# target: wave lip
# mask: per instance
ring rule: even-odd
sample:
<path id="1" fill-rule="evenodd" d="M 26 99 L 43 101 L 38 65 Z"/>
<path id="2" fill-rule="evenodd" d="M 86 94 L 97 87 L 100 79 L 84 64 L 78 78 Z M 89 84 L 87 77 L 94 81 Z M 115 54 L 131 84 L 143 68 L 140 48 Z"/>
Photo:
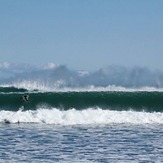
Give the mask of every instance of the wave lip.
<path id="1" fill-rule="evenodd" d="M 24 111 L 20 110 L 16 112 L 10 111 L 0 111 L 0 122 L 3 123 L 38 123 L 42 124 L 43 123 L 47 124 L 62 125 L 67 125 L 88 124 L 96 124 L 94 125 L 101 124 L 114 124 L 112 123 L 119 124 L 125 123 L 130 124 L 163 124 L 163 113 L 148 113 L 144 112 L 124 111 L 117 111 L 103 110 L 99 108 L 98 109 L 94 109 L 88 108 L 90 109 L 80 111 L 78 110 L 73 109 L 65 111 L 62 111 L 55 108 L 51 109 L 44 109 L 40 108 L 40 109 L 33 111 L 32 110 Z"/>
<path id="2" fill-rule="evenodd" d="M 17 93 L 21 92 L 25 92 L 28 90 L 24 88 L 18 88 L 13 86 L 9 86 L 7 87 L 0 87 L 0 93 L 12 93 L 17 92 Z"/>
<path id="3" fill-rule="evenodd" d="M 84 92 L 89 91 L 87 92 L 107 91 L 111 91 L 136 92 L 140 91 L 153 92 L 163 92 L 163 88 L 151 87 L 147 86 L 141 87 L 129 87 L 117 86 L 113 84 L 114 85 L 108 85 L 104 87 L 105 86 L 99 86 L 91 85 L 85 86 L 79 87 L 81 86 L 75 87 L 60 87 L 61 84 L 62 86 L 63 81 L 61 80 L 59 80 L 53 83 L 54 84 L 45 83 L 40 81 L 36 81 L 28 80 L 30 81 L 24 80 L 26 81 L 16 82 L 15 82 L 11 84 L 2 84 L 0 85 L 0 89 L 6 89 L 6 90 L 10 88 L 15 88 L 15 92 L 17 88 L 18 92 L 20 90 L 25 90 L 30 91 L 37 90 L 43 92 L 50 92 L 48 91 L 57 92 Z M 11 90 L 12 92 L 12 89 Z"/>

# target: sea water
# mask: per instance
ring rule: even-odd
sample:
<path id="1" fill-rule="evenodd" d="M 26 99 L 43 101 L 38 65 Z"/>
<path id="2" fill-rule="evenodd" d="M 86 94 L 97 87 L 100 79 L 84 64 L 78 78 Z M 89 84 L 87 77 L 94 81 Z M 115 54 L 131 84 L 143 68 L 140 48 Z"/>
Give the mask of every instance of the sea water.
<path id="1" fill-rule="evenodd" d="M 115 163 L 120 162 L 163 162 L 163 91 L 154 90 L 150 91 L 144 90 L 105 90 L 101 89 L 93 90 L 69 90 L 51 91 L 29 90 L 25 88 L 13 87 L 9 86 L 0 87 L 0 162 L 8 163 L 27 162 L 33 163 L 38 162 L 48 163 L 53 162 L 98 162 L 111 162 Z M 25 101 L 23 99 L 23 95 L 27 95 L 29 96 L 29 100 Z"/>
<path id="2" fill-rule="evenodd" d="M 163 162 L 163 126 L 158 124 L 142 124 L 136 125 L 127 123 L 117 124 L 113 123 L 109 124 L 73 125 L 58 125 L 36 124 L 0 124 L 0 162 L 10 162 L 14 163 L 21 162 L 48 162 L 107 162 Z"/>

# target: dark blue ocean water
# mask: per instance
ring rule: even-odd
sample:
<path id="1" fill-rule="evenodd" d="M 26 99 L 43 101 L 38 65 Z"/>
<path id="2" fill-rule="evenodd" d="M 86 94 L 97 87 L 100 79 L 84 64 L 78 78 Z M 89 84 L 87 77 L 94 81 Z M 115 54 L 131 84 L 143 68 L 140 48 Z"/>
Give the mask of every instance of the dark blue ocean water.
<path id="1" fill-rule="evenodd" d="M 35 124 L 30 123 L 22 124 L 8 124 L 0 123 L 0 162 L 5 163 L 11 162 L 13 163 L 22 162 L 26 163 L 27 162 L 33 163 L 38 162 L 48 163 L 53 162 L 98 162 L 116 162 L 162 162 L 163 160 L 163 126 L 160 124 L 136 124 L 138 125 L 128 123 L 114 124 L 107 124 L 99 125 L 101 124 L 83 125 L 71 125 L 63 126 L 65 125 Z"/>

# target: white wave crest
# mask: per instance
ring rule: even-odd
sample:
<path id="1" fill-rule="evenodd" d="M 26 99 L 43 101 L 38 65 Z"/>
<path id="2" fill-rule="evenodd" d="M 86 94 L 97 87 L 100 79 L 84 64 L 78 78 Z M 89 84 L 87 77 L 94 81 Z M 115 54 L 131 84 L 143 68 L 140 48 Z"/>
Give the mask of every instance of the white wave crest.
<path id="1" fill-rule="evenodd" d="M 110 124 L 115 123 L 119 124 L 123 123 L 136 124 L 163 124 L 163 113 L 158 112 L 158 113 L 137 112 L 131 111 L 114 111 L 98 109 L 89 109 L 80 111 L 78 110 L 73 109 L 65 111 L 62 111 L 55 108 L 51 109 L 46 109 L 40 108 L 40 109 L 33 111 L 32 110 L 24 111 L 20 110 L 16 112 L 12 111 L 0 111 L 0 121 L 1 123 L 5 122 L 12 123 L 42 123 L 49 124 L 66 125 L 87 124 Z"/>
<path id="2" fill-rule="evenodd" d="M 126 88 L 121 86 L 109 85 L 105 87 L 96 86 L 92 85 L 84 87 L 74 87 L 76 88 L 70 87 L 61 87 L 62 84 L 63 86 L 64 81 L 60 80 L 59 80 L 52 84 L 48 84 L 43 82 L 33 81 L 25 81 L 17 82 L 10 84 L 1 84 L 0 87 L 11 87 L 22 88 L 26 89 L 30 91 L 35 90 L 47 92 L 51 91 L 56 92 L 58 91 L 63 92 L 67 92 L 74 91 L 78 92 L 93 91 L 122 91 L 127 92 L 144 91 L 152 92 L 156 91 L 159 92 L 163 92 L 163 88 L 148 87 L 132 88 Z"/>

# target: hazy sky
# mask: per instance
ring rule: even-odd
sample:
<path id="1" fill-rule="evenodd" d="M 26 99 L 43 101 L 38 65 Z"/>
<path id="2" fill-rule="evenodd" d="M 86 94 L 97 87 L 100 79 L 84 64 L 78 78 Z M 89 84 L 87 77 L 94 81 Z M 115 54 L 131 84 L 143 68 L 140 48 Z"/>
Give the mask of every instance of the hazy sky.
<path id="1" fill-rule="evenodd" d="M 163 70 L 163 0 L 0 0 L 0 62 L 24 63 L 38 65 L 45 64 L 49 62 L 53 62 L 57 64 L 64 64 L 73 69 L 79 70 L 93 70 L 110 65 L 118 65 L 130 67 L 135 66 L 144 66 L 153 69 L 158 69 Z"/>

